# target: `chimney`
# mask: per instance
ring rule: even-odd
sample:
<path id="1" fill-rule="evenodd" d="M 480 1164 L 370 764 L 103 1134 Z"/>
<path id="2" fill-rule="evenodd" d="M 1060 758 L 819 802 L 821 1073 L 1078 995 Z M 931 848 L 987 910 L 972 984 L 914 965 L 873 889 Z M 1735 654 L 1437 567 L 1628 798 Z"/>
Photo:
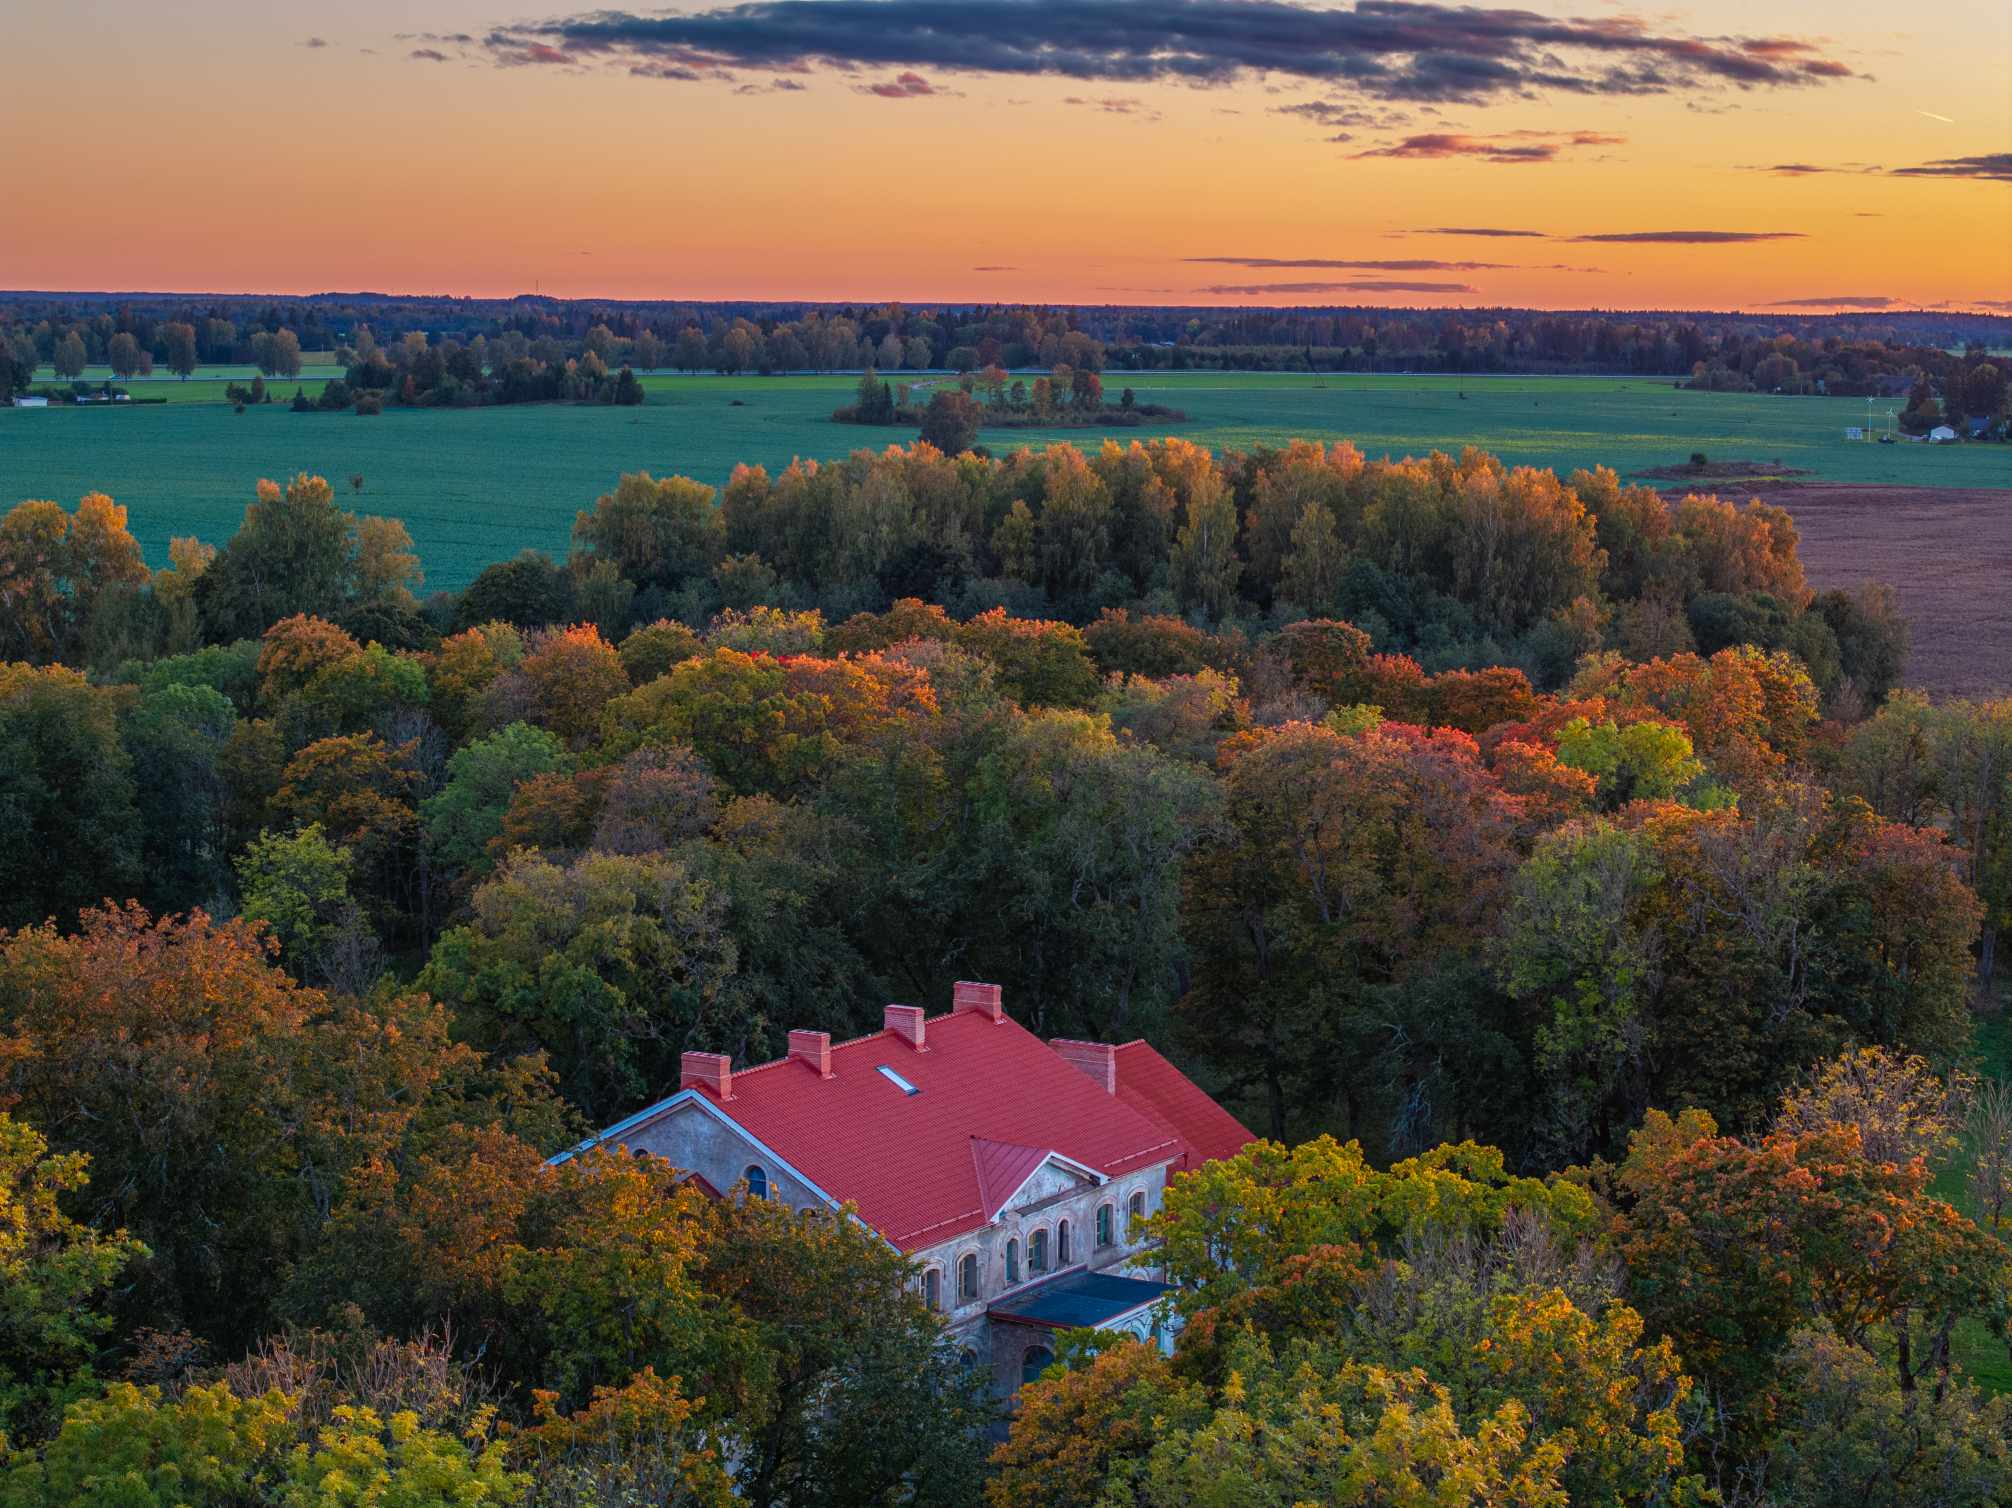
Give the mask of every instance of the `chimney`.
<path id="1" fill-rule="evenodd" d="M 680 1089 L 697 1087 L 707 1091 L 720 1101 L 729 1100 L 732 1075 L 730 1055 L 688 1051 L 682 1054 Z"/>
<path id="2" fill-rule="evenodd" d="M 1050 1046 L 1062 1059 L 1088 1076 L 1106 1092 L 1115 1094 L 1117 1078 L 1116 1048 L 1113 1044 L 1067 1039 L 1051 1039 Z"/>
<path id="3" fill-rule="evenodd" d="M 1002 991 L 999 985 L 959 980 L 953 987 L 953 1010 L 958 1011 L 972 1010 L 983 1013 L 996 1024 L 1003 1021 Z"/>
<path id="4" fill-rule="evenodd" d="M 830 1059 L 831 1046 L 829 1032 L 795 1029 L 788 1033 L 788 1056 L 793 1060 L 801 1061 L 817 1073 L 818 1077 L 827 1079 L 833 1077 Z"/>
<path id="5" fill-rule="evenodd" d="M 925 1050 L 925 1027 L 923 1010 L 917 1007 L 889 1004 L 884 1007 L 884 1028 L 895 1033 L 919 1051 Z"/>

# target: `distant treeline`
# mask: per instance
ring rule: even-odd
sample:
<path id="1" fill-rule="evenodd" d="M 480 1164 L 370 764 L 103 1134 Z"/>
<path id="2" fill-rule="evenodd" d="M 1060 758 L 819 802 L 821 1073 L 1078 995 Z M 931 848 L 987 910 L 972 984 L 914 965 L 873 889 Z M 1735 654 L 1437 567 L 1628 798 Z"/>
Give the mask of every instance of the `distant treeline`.
<path id="1" fill-rule="evenodd" d="M 1560 312 L 1525 310 L 1269 309 L 853 305 L 396 298 L 361 294 L 286 300 L 225 296 L 0 294 L 0 384 L 27 379 L 13 368 L 53 365 L 61 377 L 100 363 L 128 376 L 152 367 L 191 372 L 197 365 L 252 364 L 283 378 L 300 352 L 331 352 L 342 365 L 369 340 L 390 351 L 415 334 L 476 353 L 489 374 L 523 358 L 555 371 L 592 353 L 607 367 L 745 373 L 1053 368 L 1152 370 L 1203 369 L 1598 373 L 1695 376 L 1703 387 L 1859 394 L 1903 394 L 1924 378 L 1940 393 L 1947 377 L 2012 344 L 2012 317 L 1945 313 L 1818 315 Z"/>

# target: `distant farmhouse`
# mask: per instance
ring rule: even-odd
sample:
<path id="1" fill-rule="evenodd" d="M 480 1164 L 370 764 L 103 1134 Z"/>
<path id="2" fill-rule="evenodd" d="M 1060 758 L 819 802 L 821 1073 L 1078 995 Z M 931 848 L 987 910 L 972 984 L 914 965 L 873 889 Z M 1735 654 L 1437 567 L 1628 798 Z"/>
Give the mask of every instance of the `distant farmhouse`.
<path id="1" fill-rule="evenodd" d="M 826 1032 L 791 1031 L 786 1058 L 736 1071 L 724 1054 L 684 1053 L 680 1090 L 553 1160 L 605 1145 L 665 1157 L 716 1196 L 744 1182 L 750 1196 L 780 1199 L 799 1209 L 855 1206 L 861 1220 L 917 1263 L 920 1296 L 946 1319 L 948 1340 L 1006 1396 L 1051 1363 L 1056 1334 L 1076 1327 L 1125 1332 L 1171 1347 L 1167 1287 L 1127 1261 L 1146 1247 L 1138 1224 L 1157 1210 L 1170 1177 L 1244 1148 L 1250 1133 L 1146 1042 L 1043 1041 L 1005 1015 L 998 985 L 959 983 L 950 1013 L 927 1018 L 921 1008 L 889 1004 L 881 1031 L 834 1045 Z"/>
<path id="2" fill-rule="evenodd" d="M 12 406 L 18 408 L 48 408 L 49 400 L 46 396 L 38 395 L 17 395 L 12 398 Z"/>

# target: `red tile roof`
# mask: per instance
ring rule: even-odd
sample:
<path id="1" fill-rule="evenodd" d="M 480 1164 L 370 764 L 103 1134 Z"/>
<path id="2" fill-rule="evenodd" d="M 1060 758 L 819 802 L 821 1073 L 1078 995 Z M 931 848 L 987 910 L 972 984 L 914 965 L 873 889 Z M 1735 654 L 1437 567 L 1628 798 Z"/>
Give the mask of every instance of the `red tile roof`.
<path id="1" fill-rule="evenodd" d="M 1165 1163 L 1187 1168 L 1242 1145 L 1249 1135 L 1152 1049 L 1139 1042 L 1120 1049 L 1119 1093 L 1111 1095 L 1010 1018 L 995 1022 L 982 1011 L 965 1010 L 926 1019 L 924 1050 L 887 1030 L 831 1046 L 829 1079 L 794 1058 L 733 1072 L 729 1098 L 717 1107 L 831 1197 L 856 1204 L 861 1218 L 904 1251 L 926 1247 L 988 1224 L 998 1207 L 1051 1150 L 1110 1177 Z M 885 1064 L 920 1092 L 909 1094 L 875 1069 Z M 1136 1063 L 1144 1085 L 1134 1093 L 1126 1084 L 1127 1070 Z"/>
<path id="2" fill-rule="evenodd" d="M 1255 1138 L 1241 1123 L 1145 1041 L 1137 1040 L 1117 1046 L 1116 1094 L 1135 1109 L 1169 1127 L 1186 1146 L 1186 1156 L 1179 1166 L 1183 1171 L 1209 1161 L 1233 1157 Z"/>

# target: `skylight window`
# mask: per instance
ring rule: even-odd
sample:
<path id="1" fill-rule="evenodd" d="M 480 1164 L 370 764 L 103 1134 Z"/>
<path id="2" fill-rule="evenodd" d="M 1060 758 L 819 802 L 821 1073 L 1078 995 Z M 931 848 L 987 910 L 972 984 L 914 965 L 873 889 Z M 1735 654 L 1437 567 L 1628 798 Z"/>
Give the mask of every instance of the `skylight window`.
<path id="1" fill-rule="evenodd" d="M 907 1080 L 889 1065 L 876 1065 L 876 1071 L 902 1091 L 905 1095 L 914 1096 L 921 1092 L 919 1088 Z"/>

